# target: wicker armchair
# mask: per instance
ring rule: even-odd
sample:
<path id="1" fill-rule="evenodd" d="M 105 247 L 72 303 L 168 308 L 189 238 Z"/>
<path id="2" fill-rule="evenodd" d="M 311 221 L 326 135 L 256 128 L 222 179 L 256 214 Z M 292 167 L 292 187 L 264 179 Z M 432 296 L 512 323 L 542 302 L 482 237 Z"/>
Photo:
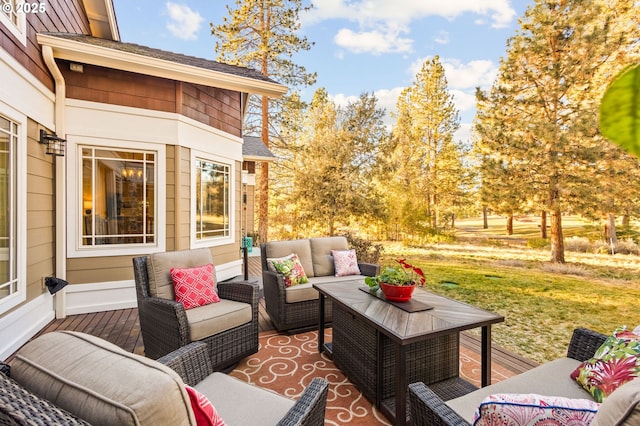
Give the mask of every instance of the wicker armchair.
<path id="1" fill-rule="evenodd" d="M 470 424 L 443 401 L 458 397 L 473 390 L 468 388 L 456 393 L 460 385 L 459 379 L 453 379 L 450 381 L 446 381 L 427 386 L 421 382 L 409 384 L 408 392 L 409 396 L 411 425 L 426 426 L 461 426 Z M 568 347 L 567 357 L 579 361 L 590 359 L 605 340 L 607 336 L 587 329 L 575 329 Z M 540 393 L 535 388 L 531 392 Z M 505 385 L 509 380 L 508 379 L 504 381 Z M 569 377 L 569 371 L 565 375 Z"/>
<path id="2" fill-rule="evenodd" d="M 156 297 L 152 296 L 148 268 L 149 257 L 134 257 L 133 264 L 141 331 L 144 343 L 145 355 L 150 358 L 157 359 L 196 340 L 206 342 L 214 371 L 226 371 L 232 368 L 238 361 L 258 351 L 258 311 L 259 289 L 257 284 L 243 281 L 217 282 L 218 295 L 223 301 L 227 300 L 249 304 L 251 315 L 250 320 L 245 323 L 209 336 L 192 339 L 188 316 L 182 304 L 168 298 Z M 193 321 L 203 321 L 201 317 Z"/>

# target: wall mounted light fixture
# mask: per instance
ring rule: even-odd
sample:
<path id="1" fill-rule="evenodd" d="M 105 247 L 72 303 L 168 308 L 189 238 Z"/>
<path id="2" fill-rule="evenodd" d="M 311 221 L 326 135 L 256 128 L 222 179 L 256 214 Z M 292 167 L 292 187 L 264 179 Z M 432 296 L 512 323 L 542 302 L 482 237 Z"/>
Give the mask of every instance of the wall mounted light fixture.
<path id="1" fill-rule="evenodd" d="M 40 138 L 39 143 L 46 145 L 46 154 L 58 156 L 64 156 L 65 152 L 65 147 L 66 139 L 61 138 L 54 134 L 50 134 L 45 132 L 42 128 L 40 131 Z"/>

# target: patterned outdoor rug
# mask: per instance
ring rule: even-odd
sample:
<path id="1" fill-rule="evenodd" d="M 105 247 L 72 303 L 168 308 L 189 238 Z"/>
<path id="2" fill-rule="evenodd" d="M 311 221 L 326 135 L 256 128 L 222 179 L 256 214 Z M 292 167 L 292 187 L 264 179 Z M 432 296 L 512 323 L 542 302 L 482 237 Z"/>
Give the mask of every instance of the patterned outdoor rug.
<path id="1" fill-rule="evenodd" d="M 391 423 L 366 399 L 325 354 L 317 353 L 317 331 L 313 331 L 294 335 L 282 335 L 273 331 L 259 334 L 260 349 L 258 353 L 242 361 L 230 374 L 240 379 L 294 399 L 298 398 L 302 391 L 314 377 L 322 377 L 330 383 L 327 405 L 325 425 L 390 425 Z M 461 375 L 474 384 L 479 385 L 480 367 L 477 355 L 462 347 L 460 357 Z M 493 383 L 512 375 L 512 373 L 494 366 Z M 331 328 L 326 333 L 326 340 L 331 341 Z"/>

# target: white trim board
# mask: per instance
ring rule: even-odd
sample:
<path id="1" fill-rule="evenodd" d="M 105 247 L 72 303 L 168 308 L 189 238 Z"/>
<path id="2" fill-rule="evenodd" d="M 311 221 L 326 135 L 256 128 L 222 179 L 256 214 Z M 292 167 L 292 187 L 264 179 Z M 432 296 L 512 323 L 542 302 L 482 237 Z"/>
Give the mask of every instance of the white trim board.
<path id="1" fill-rule="evenodd" d="M 0 342 L 2 342 L 2 347 L 0 347 L 0 360 L 4 360 L 15 352 L 44 328 L 47 324 L 55 319 L 55 315 L 53 307 L 53 297 L 48 293 L 43 293 L 42 295 L 22 306 L 0 319 Z"/>

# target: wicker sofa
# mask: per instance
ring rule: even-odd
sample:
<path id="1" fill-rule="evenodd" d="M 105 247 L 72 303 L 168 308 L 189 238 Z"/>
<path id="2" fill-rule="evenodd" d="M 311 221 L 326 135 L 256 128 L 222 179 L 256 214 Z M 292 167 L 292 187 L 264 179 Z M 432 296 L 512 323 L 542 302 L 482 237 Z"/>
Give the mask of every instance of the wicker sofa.
<path id="1" fill-rule="evenodd" d="M 319 319 L 319 297 L 317 292 L 312 286 L 316 283 L 343 280 L 352 280 L 366 275 L 371 276 L 376 275 L 379 270 L 378 264 L 358 263 L 361 275 L 336 277 L 331 250 L 349 250 L 347 238 L 340 236 L 292 240 L 274 241 L 261 244 L 261 257 L 263 284 L 266 309 L 276 328 L 280 331 L 286 331 L 309 328 L 318 325 Z M 268 269 L 268 259 L 285 257 L 293 253 L 297 254 L 306 274 L 309 279 L 309 283 L 289 287 L 285 286 L 283 276 Z M 332 322 L 332 303 L 327 303 L 325 307 L 325 322 Z"/>
<path id="2" fill-rule="evenodd" d="M 214 262 L 209 248 L 158 253 L 133 259 L 133 264 L 141 331 L 144 343 L 145 356 L 156 359 L 194 341 L 201 341 L 207 344 L 214 369 L 218 371 L 227 371 L 240 360 L 258 351 L 258 316 L 259 288 L 257 284 L 243 281 L 217 282 L 217 291 L 221 302 L 186 310 L 183 304 L 175 301 L 173 286 L 169 273 L 171 267 L 190 268 Z"/>
<path id="3" fill-rule="evenodd" d="M 45 334 L 28 343 L 20 349 L 11 362 L 10 376 L 0 372 L 0 424 L 5 425 L 172 425 L 196 425 L 196 417 L 185 384 L 191 386 L 207 397 L 226 425 L 323 425 L 328 385 L 323 379 L 314 378 L 296 401 L 246 383 L 222 373 L 213 371 L 206 344 L 199 342 L 192 343 L 156 361 L 130 353 L 97 337 L 81 333 L 65 331 Z"/>
<path id="4" fill-rule="evenodd" d="M 539 366 L 526 372 L 508 379 L 457 397 L 454 395 L 468 391 L 462 388 L 460 393 L 456 387 L 460 385 L 453 381 L 446 381 L 427 386 L 420 382 L 409 384 L 409 393 L 411 424 L 423 426 L 440 425 L 459 426 L 472 424 L 474 413 L 484 398 L 490 395 L 502 393 L 523 394 L 534 394 L 571 398 L 592 399 L 591 395 L 568 376 L 581 362 L 591 358 L 608 336 L 586 329 L 575 329 L 569 344 L 567 356 Z M 621 387 L 610 395 L 600 407 L 591 424 L 593 426 L 631 426 L 640 424 L 640 377 Z"/>

